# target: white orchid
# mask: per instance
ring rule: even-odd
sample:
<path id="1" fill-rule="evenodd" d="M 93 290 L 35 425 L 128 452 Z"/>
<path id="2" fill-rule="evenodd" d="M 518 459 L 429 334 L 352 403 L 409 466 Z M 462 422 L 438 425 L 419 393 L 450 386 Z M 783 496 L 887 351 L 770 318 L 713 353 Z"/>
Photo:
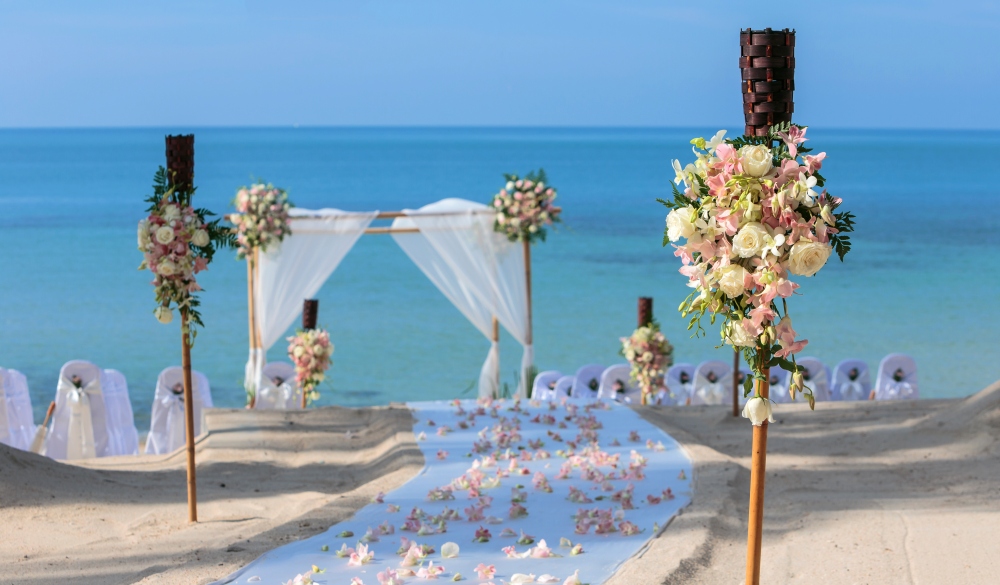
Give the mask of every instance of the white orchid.
<path id="1" fill-rule="evenodd" d="M 749 419 L 753 426 L 761 426 L 765 421 L 773 423 L 775 420 L 773 416 L 773 402 L 770 400 L 759 395 L 756 395 L 748 400 L 742 412 L 742 416 Z"/>

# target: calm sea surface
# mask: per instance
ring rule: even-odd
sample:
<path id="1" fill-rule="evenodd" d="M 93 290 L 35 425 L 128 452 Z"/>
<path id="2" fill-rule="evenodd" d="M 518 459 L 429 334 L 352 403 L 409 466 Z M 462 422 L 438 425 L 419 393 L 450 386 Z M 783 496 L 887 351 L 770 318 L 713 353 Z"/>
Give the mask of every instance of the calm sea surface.
<path id="1" fill-rule="evenodd" d="M 634 329 L 637 296 L 654 296 L 657 316 L 676 349 L 676 361 L 731 360 L 732 352 L 716 348 L 718 337 L 691 339 L 675 310 L 687 291 L 671 252 L 660 247 L 665 210 L 653 200 L 668 195 L 672 158 L 690 159 L 689 139 L 715 129 L 195 129 L 197 204 L 226 213 L 236 188 L 258 176 L 287 189 L 298 207 L 396 210 L 453 196 L 487 202 L 507 171 L 523 173 L 543 165 L 559 192 L 566 222 L 532 253 L 537 366 L 571 372 L 585 363 L 617 363 L 618 338 Z M 874 369 L 885 353 L 905 351 L 917 359 L 923 397 L 951 397 L 972 394 L 1000 377 L 995 341 L 1000 325 L 1000 200 L 998 189 L 1000 138 L 996 133 L 810 130 L 811 145 L 828 152 L 828 188 L 859 216 L 853 251 L 844 265 L 834 260 L 788 303 L 798 331 L 811 342 L 805 352 L 832 365 L 843 358 L 862 358 Z M 178 326 L 157 324 L 148 273 L 139 273 L 135 233 L 156 166 L 163 164 L 163 129 L 120 130 L 0 130 L 0 365 L 26 373 L 38 421 L 54 395 L 59 367 L 70 359 L 86 359 L 126 373 L 139 429 L 146 430 L 157 372 L 181 361 Z M 331 386 L 323 388 L 322 404 L 362 405 L 458 396 L 475 382 L 489 344 L 429 282 L 387 236 L 364 236 L 320 292 L 320 323 L 330 330 L 336 347 Z M 227 251 L 202 276 L 205 325 L 192 354 L 195 368 L 208 374 L 217 406 L 239 406 L 245 402 L 241 382 L 247 351 L 246 268 Z M 502 377 L 513 385 L 521 348 L 503 333 Z M 284 357 L 284 341 L 269 352 L 271 361 Z"/>

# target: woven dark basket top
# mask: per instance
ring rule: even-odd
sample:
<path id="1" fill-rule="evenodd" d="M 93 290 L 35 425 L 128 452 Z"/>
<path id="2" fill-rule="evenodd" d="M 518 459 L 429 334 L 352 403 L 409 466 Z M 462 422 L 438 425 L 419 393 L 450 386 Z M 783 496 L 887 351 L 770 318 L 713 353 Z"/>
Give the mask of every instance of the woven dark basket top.
<path id="1" fill-rule="evenodd" d="M 194 134 L 188 135 L 169 135 L 165 137 L 168 178 L 170 184 L 180 189 L 192 187 L 194 171 Z"/>
<path id="2" fill-rule="evenodd" d="M 740 32 L 741 55 L 739 60 L 743 97 L 743 109 L 745 117 L 745 135 L 765 136 L 769 127 L 781 122 L 790 122 L 794 107 L 793 99 L 795 60 L 794 52 L 796 31 L 787 29 L 779 30 L 766 29 L 762 30 L 745 29 Z"/>

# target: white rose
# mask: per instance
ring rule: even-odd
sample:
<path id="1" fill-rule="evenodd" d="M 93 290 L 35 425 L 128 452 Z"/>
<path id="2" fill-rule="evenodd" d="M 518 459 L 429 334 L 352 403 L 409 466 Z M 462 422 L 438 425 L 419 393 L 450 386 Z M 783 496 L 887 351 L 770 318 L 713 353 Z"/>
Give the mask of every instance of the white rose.
<path id="1" fill-rule="evenodd" d="M 766 421 L 771 423 L 775 422 L 773 415 L 772 401 L 763 397 L 753 396 L 746 404 L 742 412 L 742 416 L 749 419 L 754 426 L 760 426 Z"/>
<path id="2" fill-rule="evenodd" d="M 832 250 L 830 246 L 826 244 L 804 240 L 800 240 L 793 245 L 789 253 L 788 265 L 788 269 L 791 273 L 803 276 L 809 277 L 817 273 L 826 263 L 830 255 Z"/>
<path id="3" fill-rule="evenodd" d="M 764 145 L 755 145 L 753 146 L 744 146 L 740 151 L 740 155 L 743 168 L 746 173 L 753 177 L 762 177 L 768 173 L 772 167 L 772 154 L 770 148 Z"/>
<path id="4" fill-rule="evenodd" d="M 736 347 L 752 347 L 756 345 L 757 339 L 746 331 L 744 327 L 737 322 L 730 322 L 725 331 L 726 335 L 725 342 Z"/>
<path id="5" fill-rule="evenodd" d="M 195 230 L 192 238 L 192 242 L 195 246 L 202 247 L 208 246 L 210 242 L 209 236 L 206 230 L 200 229 Z"/>
<path id="6" fill-rule="evenodd" d="M 169 324 L 172 320 L 173 316 L 170 308 L 162 306 L 158 306 L 154 311 L 154 315 L 159 322 L 163 324 Z"/>
<path id="7" fill-rule="evenodd" d="M 166 245 L 172 242 L 175 236 L 173 228 L 165 225 L 158 228 L 155 234 L 156 241 L 161 244 Z"/>
<path id="8" fill-rule="evenodd" d="M 293 351 L 293 353 L 294 357 L 298 358 L 305 354 L 305 349 L 301 346 L 296 346 Z"/>
<path id="9" fill-rule="evenodd" d="M 757 222 L 751 222 L 742 227 L 733 239 L 733 251 L 743 258 L 750 258 L 758 255 L 766 243 L 766 240 L 770 235 L 767 229 L 761 224 Z"/>
<path id="10" fill-rule="evenodd" d="M 181 214 L 180 210 L 178 206 L 174 204 L 169 204 L 164 208 L 163 215 L 164 219 L 169 222 L 177 220 L 181 218 Z"/>
<path id="11" fill-rule="evenodd" d="M 745 277 L 748 275 L 748 271 L 739 265 L 732 264 L 721 269 L 721 275 L 718 282 L 719 287 L 726 296 L 730 298 L 741 296 L 745 292 L 744 281 Z"/>
<path id="12" fill-rule="evenodd" d="M 150 242 L 148 221 L 144 219 L 138 223 L 138 248 L 144 251 Z"/>
<path id="13" fill-rule="evenodd" d="M 690 238 L 695 232 L 695 227 L 692 221 L 695 211 L 693 207 L 688 206 L 670 211 L 666 219 L 668 238 L 671 242 L 677 241 L 681 238 Z"/>
<path id="14" fill-rule="evenodd" d="M 157 265 L 157 273 L 163 276 L 173 276 L 176 272 L 176 266 L 172 261 L 168 260 L 164 260 Z"/>

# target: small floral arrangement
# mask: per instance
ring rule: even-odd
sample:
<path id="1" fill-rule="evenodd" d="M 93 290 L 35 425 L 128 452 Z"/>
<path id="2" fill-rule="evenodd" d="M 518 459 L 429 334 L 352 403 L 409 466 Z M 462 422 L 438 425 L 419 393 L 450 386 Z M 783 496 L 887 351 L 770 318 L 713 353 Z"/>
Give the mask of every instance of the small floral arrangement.
<path id="1" fill-rule="evenodd" d="M 546 236 L 545 227 L 560 221 L 561 208 L 553 204 L 557 194 L 555 189 L 546 183 L 547 179 L 544 170 L 540 169 L 537 174 L 532 172 L 522 179 L 515 174 L 504 175 L 508 182 L 493 198 L 491 205 L 496 214 L 494 229 L 503 234 L 512 242 L 521 241 L 535 242 L 536 237 L 544 241 Z"/>
<path id="2" fill-rule="evenodd" d="M 148 216 L 138 223 L 137 244 L 144 257 L 138 270 L 150 270 L 154 277 L 152 283 L 155 289 L 156 307 L 153 314 L 161 323 L 168 324 L 173 320 L 173 307 L 187 312 L 191 323 L 203 326 L 198 308 L 199 302 L 193 293 L 202 290 L 197 281 L 196 274 L 207 269 L 218 246 L 228 247 L 232 245 L 232 238 L 217 220 L 210 221 L 206 218 L 215 215 L 205 209 L 196 209 L 190 206 L 194 188 L 181 191 L 168 184 L 166 171 L 162 166 L 154 176 L 153 195 L 146 199 Z"/>
<path id="3" fill-rule="evenodd" d="M 763 369 L 779 366 L 793 373 L 790 394 L 802 393 L 813 404 L 812 391 L 805 387 L 794 357 L 809 342 L 798 339 L 788 312 L 786 300 L 799 287 L 790 276 L 813 277 L 835 251 L 842 261 L 851 248 L 848 233 L 853 230 L 853 214 L 836 211 L 843 201 L 821 189 L 826 181 L 819 173 L 827 154 L 809 155 L 810 149 L 804 147 L 806 127 L 785 123 L 771 128 L 766 136 L 725 140 L 723 130 L 707 142 L 703 137 L 692 140 L 696 161 L 682 168 L 678 160 L 673 162 L 676 177 L 672 200 L 660 202 L 669 207 L 663 244 L 672 243 L 683 264 L 680 270 L 694 290 L 678 308 L 684 317 L 691 317 L 688 328 L 702 334 L 701 318 L 709 312 L 713 325 L 720 316 L 723 342 L 742 349 L 754 376 L 744 380 L 744 395 L 751 393 L 753 378 L 764 380 Z"/>
<path id="4" fill-rule="evenodd" d="M 292 206 L 285 191 L 270 184 L 255 183 L 248 187 L 240 187 L 232 203 L 239 213 L 230 214 L 227 219 L 232 223 L 238 247 L 238 258 L 242 259 L 252 254 L 253 250 L 258 248 L 263 252 L 273 245 L 282 241 L 284 237 L 291 234 L 289 211 Z"/>
<path id="5" fill-rule="evenodd" d="M 287 338 L 289 342 L 288 354 L 296 368 L 296 382 L 301 389 L 308 402 L 313 402 L 319 399 L 318 385 L 325 380 L 325 371 L 329 368 L 334 347 L 330 341 L 328 331 L 321 329 L 310 329 L 312 330 L 299 331 L 293 336 Z"/>
<path id="6" fill-rule="evenodd" d="M 665 336 L 660 330 L 659 324 L 654 320 L 649 325 L 637 328 L 630 337 L 621 338 L 622 345 L 620 353 L 631 365 L 630 379 L 640 387 L 643 397 L 643 403 L 646 404 L 655 393 L 664 388 L 664 377 L 667 370 L 672 364 L 673 348 Z"/>

